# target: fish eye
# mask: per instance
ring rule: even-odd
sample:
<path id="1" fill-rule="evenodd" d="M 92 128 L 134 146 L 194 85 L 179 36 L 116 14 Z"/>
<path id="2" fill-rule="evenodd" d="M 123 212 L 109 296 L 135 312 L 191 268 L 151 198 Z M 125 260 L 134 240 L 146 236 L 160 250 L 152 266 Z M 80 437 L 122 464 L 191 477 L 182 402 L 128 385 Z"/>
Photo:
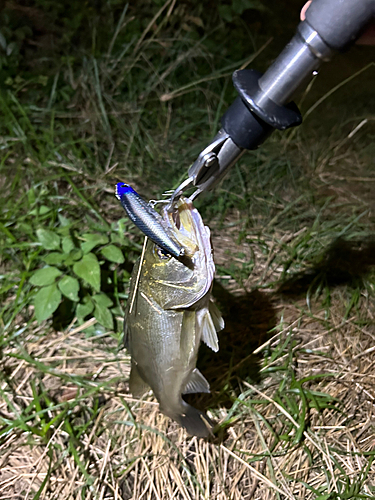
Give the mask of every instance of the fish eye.
<path id="1" fill-rule="evenodd" d="M 171 257 L 171 255 L 167 252 L 161 248 L 157 246 L 154 247 L 154 252 L 157 256 L 159 259 L 164 260 L 169 260 Z"/>

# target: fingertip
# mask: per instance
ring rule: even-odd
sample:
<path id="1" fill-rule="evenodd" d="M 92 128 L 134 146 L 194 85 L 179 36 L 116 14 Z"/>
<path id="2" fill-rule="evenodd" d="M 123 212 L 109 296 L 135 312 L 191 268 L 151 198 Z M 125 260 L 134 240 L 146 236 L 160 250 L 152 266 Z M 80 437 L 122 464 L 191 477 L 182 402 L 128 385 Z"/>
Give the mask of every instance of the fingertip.
<path id="1" fill-rule="evenodd" d="M 300 17 L 301 21 L 304 21 L 306 16 L 306 12 L 310 5 L 312 1 L 313 0 L 309 0 L 303 7 L 301 10 Z"/>

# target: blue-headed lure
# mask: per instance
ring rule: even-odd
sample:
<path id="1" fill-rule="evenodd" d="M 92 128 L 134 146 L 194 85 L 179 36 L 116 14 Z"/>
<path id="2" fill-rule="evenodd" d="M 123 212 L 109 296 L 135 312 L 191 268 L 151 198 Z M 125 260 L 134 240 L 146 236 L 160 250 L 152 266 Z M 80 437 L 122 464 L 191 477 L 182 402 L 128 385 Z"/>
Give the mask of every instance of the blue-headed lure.
<path id="1" fill-rule="evenodd" d="M 130 185 L 121 182 L 116 184 L 116 188 L 115 195 L 125 210 L 128 216 L 137 227 L 150 239 L 163 250 L 176 258 L 184 256 L 184 249 L 169 233 L 164 226 L 164 221 L 160 214 L 157 212 L 144 200 L 140 196 Z"/>

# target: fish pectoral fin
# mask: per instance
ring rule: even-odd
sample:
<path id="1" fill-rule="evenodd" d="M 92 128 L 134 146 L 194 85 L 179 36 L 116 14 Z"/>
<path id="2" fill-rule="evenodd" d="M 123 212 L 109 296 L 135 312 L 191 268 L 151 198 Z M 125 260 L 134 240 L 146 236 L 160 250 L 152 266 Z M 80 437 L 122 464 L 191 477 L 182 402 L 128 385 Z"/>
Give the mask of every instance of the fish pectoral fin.
<path id="1" fill-rule="evenodd" d="M 137 365 L 133 362 L 132 365 L 129 382 L 129 387 L 131 394 L 135 397 L 140 397 L 144 395 L 150 388 L 148 384 L 143 380 L 139 372 Z"/>
<path id="2" fill-rule="evenodd" d="M 218 339 L 217 335 L 214 322 L 208 309 L 205 310 L 200 318 L 200 326 L 202 333 L 202 341 L 216 353 L 219 349 Z"/>
<path id="3" fill-rule="evenodd" d="M 210 393 L 210 387 L 208 382 L 205 378 L 196 367 L 192 372 L 186 385 L 181 394 L 200 393 Z"/>
<path id="4" fill-rule="evenodd" d="M 215 328 L 217 332 L 222 330 L 223 329 L 224 329 L 225 324 L 223 319 L 219 310 L 215 304 L 212 300 L 210 300 L 209 305 L 209 311 L 211 315 Z"/>

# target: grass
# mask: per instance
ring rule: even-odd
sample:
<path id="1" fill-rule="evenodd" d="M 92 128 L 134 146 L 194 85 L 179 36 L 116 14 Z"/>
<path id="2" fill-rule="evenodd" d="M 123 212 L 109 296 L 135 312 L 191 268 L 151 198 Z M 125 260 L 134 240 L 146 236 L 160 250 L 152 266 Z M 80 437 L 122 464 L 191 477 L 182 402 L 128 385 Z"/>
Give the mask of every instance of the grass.
<path id="1" fill-rule="evenodd" d="M 85 5 L 89 28 L 75 17 L 65 35 L 76 44 L 69 52 L 57 44 L 53 55 L 43 46 L 25 59 L 31 48 L 18 39 L 19 53 L 1 57 L 6 88 L 1 95 L 1 126 L 0 313 L 1 342 L 0 403 L 0 498 L 47 499 L 182 499 L 303 498 L 317 500 L 375 498 L 374 457 L 374 296 L 373 179 L 372 83 L 365 53 L 358 48 L 346 66 L 338 63 L 300 99 L 307 122 L 297 130 L 273 135 L 263 147 L 244 156 L 221 187 L 196 202 L 212 232 L 217 272 L 214 294 L 227 323 L 220 337 L 220 351 L 214 355 L 203 345 L 198 364 L 212 386 L 212 394 L 188 396 L 194 405 L 204 408 L 218 424 L 215 438 L 207 442 L 193 438 L 160 413 L 152 394 L 139 401 L 128 392 L 130 358 L 121 345 L 122 318 L 131 268 L 140 251 L 142 240 L 112 195 L 116 180 L 130 181 L 146 197 L 155 198 L 181 181 L 189 165 L 219 127 L 218 119 L 234 96 L 228 74 L 257 55 L 254 67 L 266 67 L 277 49 L 256 23 L 273 33 L 272 26 L 278 24 L 278 7 L 270 3 L 268 14 L 245 10 L 246 24 L 232 10 L 212 10 L 209 21 L 202 6 L 144 1 L 142 7 L 110 5 L 110 13 L 104 17 Z M 51 319 L 37 321 L 34 300 L 39 290 L 52 285 L 62 297 Z M 87 254 L 93 254 L 100 267 L 100 282 L 91 283 L 73 266 Z M 47 264 L 58 269 L 38 289 L 36 272 Z M 77 279 L 78 291 L 62 293 L 61 276 Z M 10 16 L 5 36 L 16 36 Z M 56 6 L 46 4 L 48 16 L 54 20 Z M 39 2 L 34 3 L 34 13 L 40 14 Z M 78 305 L 91 307 L 78 314 Z"/>

